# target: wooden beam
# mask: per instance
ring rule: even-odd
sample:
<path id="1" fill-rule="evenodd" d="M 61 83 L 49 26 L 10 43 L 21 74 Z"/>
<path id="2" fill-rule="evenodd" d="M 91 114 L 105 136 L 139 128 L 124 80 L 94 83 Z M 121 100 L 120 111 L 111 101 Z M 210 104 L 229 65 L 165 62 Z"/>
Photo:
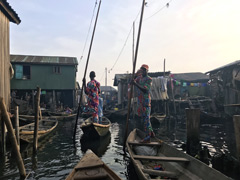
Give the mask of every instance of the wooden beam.
<path id="1" fill-rule="evenodd" d="M 150 160 L 161 161 L 176 162 L 189 162 L 189 160 L 185 158 L 175 157 L 166 157 L 152 156 L 148 156 L 134 155 L 133 157 L 134 159 L 145 160 Z"/>
<path id="2" fill-rule="evenodd" d="M 128 142 L 128 144 L 132 145 L 145 146 L 161 146 L 161 144 L 157 142 L 146 143 L 136 142 Z"/>

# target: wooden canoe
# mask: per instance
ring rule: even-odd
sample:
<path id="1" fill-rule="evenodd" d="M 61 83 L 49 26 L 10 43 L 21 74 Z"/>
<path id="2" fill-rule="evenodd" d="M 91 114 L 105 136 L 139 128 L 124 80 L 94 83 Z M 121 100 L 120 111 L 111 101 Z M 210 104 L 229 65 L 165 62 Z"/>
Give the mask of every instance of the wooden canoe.
<path id="1" fill-rule="evenodd" d="M 90 138 L 90 137 L 95 138 L 99 137 L 104 136 L 109 132 L 109 129 L 111 125 L 111 121 L 107 118 L 106 117 L 102 117 L 102 124 L 95 123 L 92 121 L 92 117 L 88 118 L 87 118 L 80 126 L 83 131 L 83 132 L 86 136 Z"/>
<path id="2" fill-rule="evenodd" d="M 136 172 L 140 180 L 159 179 L 164 179 L 166 178 L 182 180 L 200 180 L 207 179 L 211 180 L 213 179 L 220 180 L 224 180 L 231 179 L 220 172 L 208 166 L 202 162 L 183 152 L 173 147 L 168 145 L 162 141 L 156 138 L 152 138 L 150 143 L 140 143 L 140 139 L 144 138 L 144 133 L 138 129 L 134 129 L 129 135 L 126 144 L 130 157 L 132 161 Z M 157 170 L 159 166 L 157 165 L 161 165 L 161 170 Z M 143 153 L 143 148 L 144 150 L 145 153 Z M 148 153 L 151 152 L 151 155 Z"/>
<path id="3" fill-rule="evenodd" d="M 51 132 L 55 129 L 58 123 L 59 122 L 55 119 L 44 119 L 39 121 L 38 138 L 40 140 Z M 21 141 L 29 143 L 33 143 L 34 133 L 34 129 L 35 123 L 31 123 L 20 127 L 19 129 L 19 133 L 20 139 Z"/>
<path id="4" fill-rule="evenodd" d="M 77 180 L 75 179 L 82 180 L 98 179 L 105 180 L 121 180 L 121 178 L 114 172 L 97 156 L 90 150 L 89 149 L 74 168 L 71 173 L 67 176 L 66 180 Z"/>

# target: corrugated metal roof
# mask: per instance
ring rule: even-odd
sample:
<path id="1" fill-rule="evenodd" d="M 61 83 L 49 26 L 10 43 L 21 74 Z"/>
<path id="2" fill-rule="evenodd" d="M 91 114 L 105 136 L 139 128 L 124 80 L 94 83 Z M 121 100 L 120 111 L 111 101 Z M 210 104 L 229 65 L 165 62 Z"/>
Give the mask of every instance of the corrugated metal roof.
<path id="1" fill-rule="evenodd" d="M 5 0 L 0 0 L 0 9 L 7 18 L 12 22 L 18 24 L 21 22 L 20 18 L 19 18 L 17 13 L 13 10 L 9 3 Z"/>
<path id="2" fill-rule="evenodd" d="M 101 91 L 118 91 L 116 89 L 110 86 L 100 86 Z"/>
<path id="3" fill-rule="evenodd" d="M 132 74 L 115 74 L 114 83 L 113 85 L 116 86 L 118 85 L 118 80 L 123 79 L 131 78 L 132 76 Z M 148 72 L 148 75 L 151 77 L 156 77 L 163 76 L 164 74 L 164 72 Z M 165 76 L 169 76 L 170 72 L 171 71 L 166 71 L 165 74 Z"/>
<path id="4" fill-rule="evenodd" d="M 236 60 L 238 61 L 235 61 L 226 65 L 220 67 L 210 71 L 209 71 L 204 74 L 212 73 L 216 72 L 225 68 L 232 67 L 230 66 L 240 65 L 240 60 Z"/>
<path id="5" fill-rule="evenodd" d="M 191 82 L 198 81 L 207 81 L 209 80 L 209 76 L 203 73 L 199 72 L 194 72 L 192 73 L 173 73 L 174 77 L 173 78 L 177 80 L 182 80 Z"/>
<path id="6" fill-rule="evenodd" d="M 78 65 L 78 62 L 76 57 L 67 57 L 49 56 L 41 56 L 23 55 L 10 55 L 10 59 L 11 63 L 21 63 L 38 64 L 56 64 L 73 65 Z"/>

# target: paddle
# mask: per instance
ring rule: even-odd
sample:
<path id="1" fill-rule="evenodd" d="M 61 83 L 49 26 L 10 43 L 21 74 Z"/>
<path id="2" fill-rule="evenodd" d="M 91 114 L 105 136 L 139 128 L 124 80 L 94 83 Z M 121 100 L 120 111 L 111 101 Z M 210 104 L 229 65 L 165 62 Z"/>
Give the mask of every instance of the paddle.
<path id="1" fill-rule="evenodd" d="M 94 36 L 97 22 L 99 12 L 101 3 L 101 0 L 100 0 L 99 4 L 96 18 L 95 22 L 92 36 L 89 50 L 87 58 L 87 62 L 86 63 L 84 75 L 83 79 L 85 79 L 88 65 L 89 60 L 90 56 L 90 54 L 92 46 Z M 75 125 L 73 139 L 73 140 L 75 144 L 75 139 L 77 126 L 79 113 L 82 99 L 83 93 L 83 88 L 84 84 L 82 81 L 82 89 L 81 91 L 79 103 L 77 113 Z"/>
<path id="2" fill-rule="evenodd" d="M 136 63 L 137 61 L 138 50 L 140 38 L 142 22 L 144 9 L 145 4 L 145 0 L 143 0 L 141 14 L 139 26 L 138 33 L 136 48 L 135 53 L 133 65 L 132 80 L 134 79 Z M 125 134 L 124 139 L 123 150 L 125 151 L 126 142 L 128 131 L 128 122 L 130 114 L 131 101 L 133 92 L 133 85 L 131 82 L 130 91 L 130 98 L 128 100 L 128 110 L 126 122 Z"/>

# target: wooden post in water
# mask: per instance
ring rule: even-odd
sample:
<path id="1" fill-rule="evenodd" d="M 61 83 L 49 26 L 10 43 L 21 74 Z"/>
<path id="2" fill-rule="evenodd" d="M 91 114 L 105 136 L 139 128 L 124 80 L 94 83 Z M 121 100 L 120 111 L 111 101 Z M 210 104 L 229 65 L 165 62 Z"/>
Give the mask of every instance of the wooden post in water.
<path id="1" fill-rule="evenodd" d="M 36 103 L 35 106 L 35 121 L 34 132 L 33 147 L 33 153 L 36 153 L 37 152 L 38 142 L 38 136 L 39 120 L 39 114 L 40 98 L 40 94 L 41 88 L 37 87 Z"/>
<path id="2" fill-rule="evenodd" d="M 17 142 L 20 148 L 19 130 L 19 107 L 17 106 L 15 106 L 14 115 L 15 113 L 15 133 Z"/>
<path id="3" fill-rule="evenodd" d="M 1 155 L 5 156 L 6 150 L 6 131 L 5 133 L 6 130 L 4 121 L 2 117 L 1 108 L 0 111 L 0 119 L 1 127 L 0 125 L 1 129 L 1 132 L 0 130 L 1 134 L 1 141 L 0 139 L 1 145 L 1 152 L 0 150 L 1 154 Z"/>
<path id="4" fill-rule="evenodd" d="M 240 115 L 234 115 L 233 118 L 234 125 L 235 135 L 236 143 L 237 153 L 237 157 L 240 162 Z"/>
<path id="5" fill-rule="evenodd" d="M 20 176 L 25 178 L 26 177 L 26 173 L 24 165 L 20 152 L 14 132 L 11 121 L 9 115 L 7 111 L 7 109 L 2 97 L 0 97 L 0 109 L 2 113 L 2 118 L 4 121 L 8 130 L 9 137 L 12 147 L 13 150 L 16 156 L 16 159 L 19 170 Z"/>
<path id="6" fill-rule="evenodd" d="M 187 108 L 186 110 L 185 108 L 186 114 L 186 120 L 187 138 L 187 153 L 193 156 L 196 155 L 196 154 L 199 149 L 199 139 L 200 121 L 200 109 L 191 109 Z"/>

